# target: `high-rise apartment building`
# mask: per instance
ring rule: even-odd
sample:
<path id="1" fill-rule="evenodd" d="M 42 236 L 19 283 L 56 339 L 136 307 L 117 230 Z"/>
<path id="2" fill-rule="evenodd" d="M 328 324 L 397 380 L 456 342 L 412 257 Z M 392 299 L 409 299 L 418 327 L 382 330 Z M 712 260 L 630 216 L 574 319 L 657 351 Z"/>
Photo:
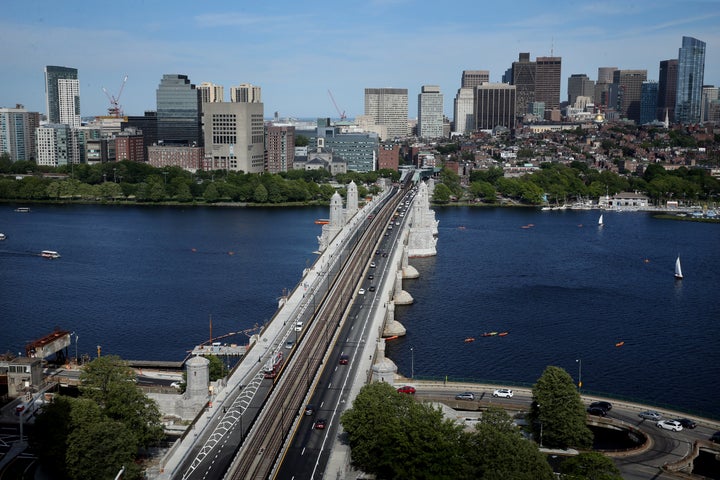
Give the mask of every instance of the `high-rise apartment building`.
<path id="1" fill-rule="evenodd" d="M 248 173 L 260 173 L 264 171 L 265 165 L 264 145 L 265 141 L 264 122 L 263 118 L 264 110 L 264 104 L 255 102 L 217 102 L 204 104 L 203 119 L 203 125 L 205 152 L 205 165 L 211 169 L 223 169 Z"/>
<path id="2" fill-rule="evenodd" d="M 79 151 L 80 145 L 77 136 L 77 130 L 72 128 L 68 124 L 50 123 L 41 126 L 35 130 L 35 136 L 37 152 L 37 164 L 43 166 L 57 167 L 60 166 L 80 163 L 80 155 Z"/>
<path id="3" fill-rule="evenodd" d="M 472 88 L 481 84 L 489 82 L 489 70 L 463 70 L 461 78 L 461 88 Z"/>
<path id="4" fill-rule="evenodd" d="M 587 97 L 593 100 L 595 92 L 595 82 L 589 79 L 589 77 L 585 74 L 572 74 L 568 79 L 568 101 L 569 105 L 574 105 L 578 96 Z"/>
<path id="5" fill-rule="evenodd" d="M 530 103 L 535 102 L 535 90 L 536 68 L 536 63 L 530 60 L 530 53 L 519 53 L 519 61 L 512 63 L 512 83 L 516 88 L 516 115 L 521 116 L 528 111 Z"/>
<path id="6" fill-rule="evenodd" d="M 8 153 L 12 162 L 32 160 L 36 158 L 35 141 L 35 131 L 38 127 L 40 123 L 40 116 L 39 112 L 29 112 L 21 105 L 16 105 L 16 108 L 0 108 L 0 154 Z"/>
<path id="7" fill-rule="evenodd" d="M 273 173 L 286 172 L 292 170 L 293 166 L 295 150 L 295 126 L 275 124 L 267 127 L 265 146 L 266 150 L 266 172 Z"/>
<path id="8" fill-rule="evenodd" d="M 474 87 L 464 87 L 459 89 L 454 100 L 454 131 L 463 134 L 471 132 L 474 128 Z"/>
<path id="9" fill-rule="evenodd" d="M 678 63 L 678 59 L 661 60 L 659 68 L 658 91 L 658 109 L 657 118 L 663 120 L 667 117 L 671 120 L 674 120 L 675 116 L 676 94 L 677 96 Z"/>
<path id="10" fill-rule="evenodd" d="M 515 124 L 516 98 L 516 86 L 499 83 L 486 83 L 475 87 L 475 130 L 491 130 L 498 126 L 505 127 L 510 130 L 514 129 Z"/>
<path id="11" fill-rule="evenodd" d="M 78 70 L 74 68 L 58 66 L 45 66 L 45 84 L 47 115 L 48 122 L 53 123 L 61 123 L 76 127 L 81 126 L 80 115 L 80 98 L 79 89 Z"/>
<path id="12" fill-rule="evenodd" d="M 558 109 L 560 104 L 561 69 L 562 57 L 536 57 L 536 63 L 535 92 L 534 101 L 539 102 L 544 102 L 546 110 Z"/>
<path id="13" fill-rule="evenodd" d="M 644 125 L 658 120 L 657 114 L 658 110 L 657 107 L 658 91 L 659 83 L 652 81 L 646 81 L 642 83 L 641 90 L 640 115 L 639 120 L 639 124 Z"/>
<path id="14" fill-rule="evenodd" d="M 203 103 L 222 102 L 224 98 L 224 87 L 221 85 L 217 85 L 210 82 L 203 82 L 196 88 L 200 92 L 201 102 Z"/>
<path id="15" fill-rule="evenodd" d="M 387 127 L 387 134 L 389 139 L 404 138 L 408 136 L 408 90 L 401 88 L 365 88 L 364 114 L 372 118 L 376 125 L 383 125 Z"/>
<path id="16" fill-rule="evenodd" d="M 618 94 L 616 108 L 618 112 L 621 116 L 636 122 L 640 122 L 640 105 L 641 101 L 642 85 L 647 79 L 647 70 L 616 70 L 613 74 L 613 83 L 617 86 Z"/>
<path id="17" fill-rule="evenodd" d="M 246 83 L 231 87 L 231 102 L 246 103 L 261 103 L 261 87 Z"/>
<path id="18" fill-rule="evenodd" d="M 678 72 L 675 119 L 678 123 L 700 123 L 700 109 L 704 72 L 706 43 L 697 39 L 684 36 L 682 40 L 682 45 L 679 50 L 678 59 Z"/>
<path id="19" fill-rule="evenodd" d="M 156 92 L 157 106 L 157 130 L 158 142 L 168 145 L 202 146 L 201 124 L 200 120 L 201 108 L 200 95 L 194 84 L 192 84 L 186 75 L 172 74 L 164 74 Z"/>
<path id="20" fill-rule="evenodd" d="M 440 91 L 440 87 L 436 85 L 425 85 L 421 87 L 421 92 L 418 96 L 418 123 L 417 128 L 419 137 L 429 139 L 443 138 L 443 96 Z"/>

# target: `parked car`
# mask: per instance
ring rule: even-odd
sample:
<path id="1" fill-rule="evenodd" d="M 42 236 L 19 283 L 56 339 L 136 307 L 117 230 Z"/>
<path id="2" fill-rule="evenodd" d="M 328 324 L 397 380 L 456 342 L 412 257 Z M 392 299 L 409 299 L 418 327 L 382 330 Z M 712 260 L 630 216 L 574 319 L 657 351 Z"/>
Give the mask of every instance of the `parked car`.
<path id="1" fill-rule="evenodd" d="M 638 415 L 639 417 L 645 419 L 659 421 L 662 417 L 662 416 L 659 412 L 651 410 L 647 410 L 647 411 L 640 412 Z"/>
<path id="2" fill-rule="evenodd" d="M 656 425 L 660 428 L 677 432 L 683 430 L 683 427 L 679 421 L 675 420 L 660 420 Z"/>
<path id="3" fill-rule="evenodd" d="M 400 387 L 396 390 L 400 393 L 410 394 L 414 394 L 416 393 L 416 389 L 414 387 L 410 386 L 404 386 Z"/>
<path id="4" fill-rule="evenodd" d="M 720 443 L 720 431 L 717 431 L 719 432 L 715 432 L 710 438 L 710 441 L 716 443 Z"/>
<path id="5" fill-rule="evenodd" d="M 349 361 L 349 359 L 348 355 L 344 354 L 341 354 L 339 358 L 339 364 L 342 365 L 347 365 Z"/>
<path id="6" fill-rule="evenodd" d="M 325 429 L 326 425 L 326 420 L 324 419 L 319 419 L 315 422 L 314 427 L 316 429 L 321 430 Z"/>
<path id="7" fill-rule="evenodd" d="M 693 429 L 697 426 L 696 422 L 690 419 L 686 418 L 681 418 L 676 420 L 684 427 L 682 428 Z"/>
<path id="8" fill-rule="evenodd" d="M 497 389 L 492 393 L 493 397 L 510 398 L 514 397 L 513 396 L 513 391 L 510 389 Z"/>
<path id="9" fill-rule="evenodd" d="M 470 392 L 462 392 L 464 393 L 457 394 L 455 397 L 456 400 L 473 400 L 476 398 L 475 397 L 474 393 Z"/>
<path id="10" fill-rule="evenodd" d="M 607 411 L 599 407 L 595 406 L 591 406 L 587 408 L 587 413 L 591 415 L 594 415 L 604 417 L 607 415 Z"/>
<path id="11" fill-rule="evenodd" d="M 610 402 L 604 401 L 595 401 L 597 402 L 593 402 L 588 406 L 591 408 L 595 407 L 600 408 L 606 411 L 607 412 L 611 410 L 612 410 L 612 405 Z"/>
<path id="12" fill-rule="evenodd" d="M 315 414 L 315 406 L 311 404 L 307 404 L 304 411 L 304 415 L 310 416 Z"/>

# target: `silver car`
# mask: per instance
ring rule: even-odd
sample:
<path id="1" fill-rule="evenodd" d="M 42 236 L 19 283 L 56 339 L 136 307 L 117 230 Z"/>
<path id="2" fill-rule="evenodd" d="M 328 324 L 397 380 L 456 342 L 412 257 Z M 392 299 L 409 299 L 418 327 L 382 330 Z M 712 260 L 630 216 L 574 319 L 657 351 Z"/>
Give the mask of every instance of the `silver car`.
<path id="1" fill-rule="evenodd" d="M 465 392 L 463 393 L 457 394 L 455 397 L 456 400 L 473 400 L 476 398 L 475 397 L 474 393 L 470 392 Z"/>
<path id="2" fill-rule="evenodd" d="M 662 416 L 659 412 L 652 410 L 648 410 L 639 413 L 638 416 L 643 419 L 658 421 L 662 418 Z"/>

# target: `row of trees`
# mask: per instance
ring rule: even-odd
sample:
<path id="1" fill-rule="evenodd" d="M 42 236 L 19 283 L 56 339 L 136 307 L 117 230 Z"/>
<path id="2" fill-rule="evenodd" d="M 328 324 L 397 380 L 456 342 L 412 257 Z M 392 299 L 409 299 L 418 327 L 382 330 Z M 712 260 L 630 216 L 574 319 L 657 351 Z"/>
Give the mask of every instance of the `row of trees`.
<path id="1" fill-rule="evenodd" d="M 43 467 L 56 478 L 79 480 L 92 480 L 115 477 L 121 468 L 125 467 L 124 479 L 139 479 L 144 478 L 137 460 L 148 447 L 155 445 L 164 437 L 160 413 L 156 403 L 148 398 L 135 383 L 135 372 L 117 356 L 106 356 L 95 359 L 85 366 L 81 376 L 80 396 L 76 398 L 56 395 L 53 402 L 47 405 L 37 417 L 29 439 Z"/>
<path id="2" fill-rule="evenodd" d="M 394 388 L 385 383 L 373 383 L 364 387 L 353 402 L 353 406 L 342 415 L 341 421 L 351 448 L 351 460 L 355 467 L 378 478 L 413 479 L 496 479 L 540 480 L 556 478 L 548 462 L 535 443 L 525 438 L 521 431 L 506 412 L 496 407 L 487 408 L 473 431 L 466 431 L 462 426 L 444 418 L 442 412 L 428 403 L 417 402 L 409 395 L 397 393 Z M 585 424 L 586 412 L 570 376 L 559 367 L 548 367 L 533 388 L 533 407 L 527 417 L 531 432 L 539 439 L 541 428 L 544 446 L 562 448 L 572 447 L 586 449 L 592 446 L 592 433 Z M 586 451 L 560 465 L 561 478 L 578 479 L 602 478 L 606 480 L 620 480 L 620 473 L 611 460 L 598 453 Z"/>
<path id="3" fill-rule="evenodd" d="M 54 168 L 40 167 L 30 162 L 9 162 L 0 160 L 0 173 L 7 174 L 0 179 L 0 199 L 10 200 L 57 201 L 79 200 L 92 201 L 179 202 L 184 203 L 194 202 L 213 203 L 222 201 L 267 204 L 320 202 L 326 204 L 337 189 L 329 183 L 331 175 L 325 170 L 295 170 L 278 174 L 248 174 L 241 172 L 217 171 L 191 173 L 178 167 L 156 168 L 143 163 L 125 161 L 91 165 L 83 164 Z M 337 175 L 334 180 L 342 185 L 355 181 L 360 196 L 377 193 L 378 187 L 373 184 L 382 176 L 396 182 L 400 175 L 390 169 L 373 172 L 361 173 L 353 172 Z M 61 178 L 46 175 L 42 173 L 68 176 Z M 32 173 L 18 180 L 16 175 Z M 23 166 L 27 171 L 16 171 Z"/>
<path id="4" fill-rule="evenodd" d="M 625 177 L 610 171 L 599 171 L 591 169 L 584 163 L 576 161 L 567 166 L 557 163 L 542 163 L 539 171 L 516 178 L 505 178 L 501 167 L 493 167 L 487 170 L 478 170 L 471 173 L 469 179 L 470 183 L 467 189 L 461 186 L 460 177 L 454 172 L 444 169 L 441 174 L 441 184 L 435 188 L 434 200 L 438 203 L 448 203 L 452 198 L 491 203 L 498 203 L 498 195 L 530 205 L 540 205 L 546 202 L 553 204 L 561 204 L 581 199 L 596 199 L 607 194 L 611 195 L 624 191 L 636 191 L 646 193 L 657 205 L 671 199 L 683 202 L 716 200 L 720 190 L 720 182 L 703 169 L 681 167 L 676 170 L 669 171 L 659 164 L 650 164 L 642 176 Z"/>

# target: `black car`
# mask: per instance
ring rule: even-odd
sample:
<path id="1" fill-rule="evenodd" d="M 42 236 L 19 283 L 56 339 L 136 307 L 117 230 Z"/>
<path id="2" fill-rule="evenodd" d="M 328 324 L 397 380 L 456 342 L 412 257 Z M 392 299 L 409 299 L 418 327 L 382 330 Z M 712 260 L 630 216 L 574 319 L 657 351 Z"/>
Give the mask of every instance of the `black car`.
<path id="1" fill-rule="evenodd" d="M 681 418 L 676 420 L 681 424 L 683 428 L 689 429 L 693 429 L 697 427 L 696 422 L 690 419 L 686 418 Z"/>
<path id="2" fill-rule="evenodd" d="M 374 292 L 376 290 L 375 286 L 371 285 L 368 289 L 370 292 Z"/>
<path id="3" fill-rule="evenodd" d="M 595 406 L 595 407 L 591 406 L 587 408 L 587 413 L 591 415 L 594 415 L 604 417 L 607 415 L 607 411 L 599 407 Z"/>
<path id="4" fill-rule="evenodd" d="M 597 402 L 593 402 L 588 406 L 591 408 L 598 408 L 602 409 L 606 412 L 612 410 L 612 405 L 610 402 L 604 401 L 595 401 Z"/>
<path id="5" fill-rule="evenodd" d="M 715 432 L 710 438 L 710 441 L 716 443 L 720 443 L 720 431 L 717 431 L 719 432 Z"/>
<path id="6" fill-rule="evenodd" d="M 369 274 L 367 278 L 369 279 L 367 280 L 372 280 L 374 279 L 374 275 L 373 274 Z"/>

